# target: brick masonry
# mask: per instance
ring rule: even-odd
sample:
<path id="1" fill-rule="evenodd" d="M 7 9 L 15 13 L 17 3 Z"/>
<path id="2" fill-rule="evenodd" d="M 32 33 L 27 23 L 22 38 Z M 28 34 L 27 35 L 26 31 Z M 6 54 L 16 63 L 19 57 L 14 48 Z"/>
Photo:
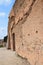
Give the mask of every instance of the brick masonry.
<path id="1" fill-rule="evenodd" d="M 8 46 L 7 47 L 11 49 L 16 51 L 16 53 L 25 58 L 27 58 L 28 62 L 29 60 L 30 65 L 43 65 L 43 0 L 16 0 L 15 4 L 13 6 L 11 11 L 9 15 L 8 29 Z"/>

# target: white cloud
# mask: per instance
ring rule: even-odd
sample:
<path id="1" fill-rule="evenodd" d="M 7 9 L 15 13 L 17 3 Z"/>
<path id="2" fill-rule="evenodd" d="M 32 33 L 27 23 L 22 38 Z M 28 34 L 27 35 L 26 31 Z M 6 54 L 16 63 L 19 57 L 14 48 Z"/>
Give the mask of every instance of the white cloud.
<path id="1" fill-rule="evenodd" d="M 4 12 L 0 12 L 0 17 L 5 17 L 6 15 L 6 13 Z"/>
<path id="2" fill-rule="evenodd" d="M 0 5 L 7 5 L 11 4 L 12 0 L 0 0 Z"/>
<path id="3" fill-rule="evenodd" d="M 7 35 L 7 28 L 5 27 L 0 27 L 0 39 L 1 39 L 5 36 Z"/>
<path id="4" fill-rule="evenodd" d="M 4 33 L 2 32 L 4 31 L 8 28 L 5 27 L 1 28 L 3 27 L 0 28 L 0 33 Z"/>

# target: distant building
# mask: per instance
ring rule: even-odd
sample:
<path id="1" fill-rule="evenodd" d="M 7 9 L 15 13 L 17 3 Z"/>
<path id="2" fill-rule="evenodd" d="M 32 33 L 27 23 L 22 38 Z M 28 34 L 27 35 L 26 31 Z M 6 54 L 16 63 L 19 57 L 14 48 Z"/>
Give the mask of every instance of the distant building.
<path id="1" fill-rule="evenodd" d="M 8 29 L 8 45 L 7 43 L 8 47 L 7 45 L 8 48 L 13 50 L 17 52 L 16 53 L 25 58 L 27 58 L 27 59 L 30 63 L 30 65 L 43 65 L 43 0 L 16 0 L 15 4 L 13 6 L 11 11 L 9 15 Z"/>
<path id="2" fill-rule="evenodd" d="M 3 47 L 5 47 L 6 44 L 3 39 L 0 39 L 0 48 Z"/>
<path id="3" fill-rule="evenodd" d="M 0 39 L 0 47 L 3 46 L 3 41 L 4 40 Z"/>
<path id="4" fill-rule="evenodd" d="M 4 38 L 4 42 L 8 43 L 7 42 L 7 40 L 8 36 L 5 36 Z"/>

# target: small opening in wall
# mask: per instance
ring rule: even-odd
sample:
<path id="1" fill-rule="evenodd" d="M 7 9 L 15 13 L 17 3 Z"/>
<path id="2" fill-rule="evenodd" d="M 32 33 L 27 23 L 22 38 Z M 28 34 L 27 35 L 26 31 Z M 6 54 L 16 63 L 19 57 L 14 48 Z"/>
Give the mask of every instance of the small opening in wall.
<path id="1" fill-rule="evenodd" d="M 20 5 L 21 8 L 22 4 L 22 2 Z"/>
<path id="2" fill-rule="evenodd" d="M 38 31 L 35 32 L 38 33 Z"/>
<path id="3" fill-rule="evenodd" d="M 24 45 L 22 42 L 22 47 Z"/>
<path id="4" fill-rule="evenodd" d="M 30 34 L 27 35 L 30 36 Z"/>

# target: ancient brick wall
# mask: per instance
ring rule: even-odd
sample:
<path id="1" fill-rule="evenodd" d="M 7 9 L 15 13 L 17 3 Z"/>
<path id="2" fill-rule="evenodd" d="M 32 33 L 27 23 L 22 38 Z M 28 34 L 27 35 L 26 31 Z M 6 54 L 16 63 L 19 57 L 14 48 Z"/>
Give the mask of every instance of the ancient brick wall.
<path id="1" fill-rule="evenodd" d="M 11 26 L 9 30 L 10 32 L 9 31 L 10 35 L 10 39 L 11 49 L 13 49 L 13 40 L 12 35 L 15 34 L 14 40 L 15 42 L 15 50 L 17 53 L 18 54 L 23 57 L 28 59 L 28 60 L 30 64 L 31 65 L 43 65 L 43 0 L 17 0 L 14 6 L 13 5 L 13 9 L 14 15 L 9 15 L 11 16 L 13 21 L 10 22 L 10 26 Z"/>

